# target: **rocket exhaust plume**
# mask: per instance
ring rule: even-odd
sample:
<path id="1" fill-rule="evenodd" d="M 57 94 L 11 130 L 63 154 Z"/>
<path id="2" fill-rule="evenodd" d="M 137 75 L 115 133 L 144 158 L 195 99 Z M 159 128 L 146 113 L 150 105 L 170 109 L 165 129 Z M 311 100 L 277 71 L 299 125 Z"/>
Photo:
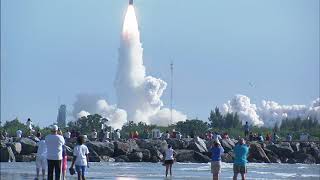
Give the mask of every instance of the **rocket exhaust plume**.
<path id="1" fill-rule="evenodd" d="M 86 116 L 93 113 L 97 113 L 108 119 L 107 125 L 109 125 L 115 128 L 121 128 L 123 124 L 128 121 L 140 122 L 144 122 L 148 124 L 155 124 L 163 126 L 167 126 L 170 122 L 171 117 L 169 108 L 160 108 L 164 105 L 160 98 L 167 85 L 167 83 L 162 80 L 150 76 L 146 76 L 145 66 L 143 64 L 143 51 L 141 43 L 137 20 L 132 0 L 130 0 L 128 8 L 125 17 L 121 34 L 120 43 L 118 64 L 116 77 L 114 82 L 117 98 L 117 105 L 109 105 L 107 101 L 91 95 L 81 95 L 77 97 L 77 101 L 74 105 L 74 110 L 78 112 L 74 117 L 78 117 Z M 188 118 L 178 111 L 172 110 L 173 120 L 171 123 L 175 123 L 178 121 L 184 121 Z"/>
<path id="2" fill-rule="evenodd" d="M 146 76 L 145 66 L 143 64 L 143 50 L 141 45 L 137 19 L 135 13 L 134 6 L 129 4 L 124 20 L 119 51 L 119 59 L 117 73 L 115 81 L 115 86 L 119 108 L 125 109 L 127 112 L 129 122 L 130 121 L 138 122 L 142 121 L 147 123 L 164 124 L 168 125 L 170 119 L 170 115 L 168 115 L 168 120 L 161 119 L 168 122 L 157 122 L 155 116 L 160 113 L 163 115 L 162 109 L 163 103 L 160 99 L 167 85 L 167 83 L 162 80 L 150 76 Z M 175 111 L 176 119 L 178 121 L 187 119 L 186 117 L 177 111 Z"/>

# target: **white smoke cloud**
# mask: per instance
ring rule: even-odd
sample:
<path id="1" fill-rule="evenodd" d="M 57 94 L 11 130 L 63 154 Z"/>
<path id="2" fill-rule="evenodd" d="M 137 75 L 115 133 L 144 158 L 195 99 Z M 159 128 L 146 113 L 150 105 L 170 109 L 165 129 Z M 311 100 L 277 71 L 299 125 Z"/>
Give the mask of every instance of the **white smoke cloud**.
<path id="1" fill-rule="evenodd" d="M 230 101 L 228 101 L 228 103 L 223 105 L 222 110 L 223 113 L 230 112 L 237 112 L 239 116 L 243 123 L 244 122 L 248 121 L 249 123 L 254 125 L 257 126 L 262 126 L 264 123 L 260 118 L 258 114 L 257 113 L 257 108 L 255 104 L 251 104 L 250 99 L 249 97 L 242 95 L 237 95 Z"/>
<path id="2" fill-rule="evenodd" d="M 140 35 L 136 18 L 133 6 L 129 5 L 124 22 L 120 41 L 119 56 L 116 78 L 114 82 L 117 98 L 117 105 L 109 105 L 106 100 L 102 100 L 99 96 L 89 95 L 81 95 L 77 97 L 77 101 L 74 105 L 74 115 L 77 114 L 79 116 L 84 115 L 88 115 L 88 113 L 97 113 L 110 120 L 107 124 L 115 128 L 121 128 L 122 126 L 127 120 L 135 122 L 144 122 L 148 124 L 154 124 L 163 126 L 167 126 L 170 122 L 171 116 L 170 110 L 166 108 L 162 108 L 163 104 L 161 97 L 167 85 L 166 81 L 150 76 L 146 76 L 146 69 L 143 63 L 143 51 L 140 39 Z M 184 121 L 188 118 L 183 114 L 175 110 L 172 110 L 172 123 L 175 123 L 179 121 Z"/>
<path id="3" fill-rule="evenodd" d="M 294 118 L 298 117 L 305 118 L 309 117 L 314 118 L 320 121 L 320 97 L 313 101 L 309 107 L 305 105 L 281 105 L 276 102 L 263 100 L 260 107 L 257 108 L 256 104 L 251 104 L 249 97 L 242 95 L 236 95 L 232 100 L 222 106 L 223 113 L 230 112 L 238 112 L 239 116 L 243 123 L 246 121 L 253 125 L 260 126 L 265 126 L 270 127 L 274 126 L 277 122 L 280 126 L 282 120 L 285 118 Z"/>

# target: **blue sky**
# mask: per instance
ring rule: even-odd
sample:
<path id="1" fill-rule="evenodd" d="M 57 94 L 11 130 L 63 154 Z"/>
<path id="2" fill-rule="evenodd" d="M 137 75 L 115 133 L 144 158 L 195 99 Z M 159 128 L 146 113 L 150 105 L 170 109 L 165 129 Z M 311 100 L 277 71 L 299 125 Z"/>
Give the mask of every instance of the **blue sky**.
<path id="1" fill-rule="evenodd" d="M 141 39 L 144 50 L 144 60 L 148 74 L 170 82 L 170 61 L 174 60 L 174 107 L 192 118 L 206 119 L 211 109 L 228 101 L 236 94 L 243 94 L 249 96 L 253 102 L 258 104 L 264 99 L 273 100 L 282 104 L 308 104 L 319 96 L 319 0 L 272 0 L 214 1 L 210 0 L 196 1 L 168 0 L 135 0 L 135 6 L 141 33 Z M 80 93 L 102 93 L 110 104 L 116 103 L 113 83 L 116 71 L 120 34 L 127 5 L 127 0 L 102 1 L 74 0 L 39 1 L 35 0 L 2 0 L 1 5 L 1 121 L 11 120 L 17 117 L 24 122 L 30 116 L 35 123 L 45 127 L 56 120 L 59 98 L 61 103 L 65 103 L 70 112 L 76 95 Z M 170 83 L 162 98 L 165 104 L 169 106 Z M 249 86 L 249 82 L 254 82 L 254 87 Z"/>

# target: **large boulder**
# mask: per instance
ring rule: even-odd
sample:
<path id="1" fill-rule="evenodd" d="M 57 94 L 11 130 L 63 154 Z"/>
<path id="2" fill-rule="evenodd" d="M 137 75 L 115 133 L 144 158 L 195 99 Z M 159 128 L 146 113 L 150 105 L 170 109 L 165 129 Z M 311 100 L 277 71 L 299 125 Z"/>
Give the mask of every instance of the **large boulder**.
<path id="1" fill-rule="evenodd" d="M 208 152 L 206 142 L 205 144 L 204 140 L 198 137 L 195 138 L 189 142 L 189 147 L 188 145 L 187 149 L 192 150 L 203 153 Z"/>
<path id="2" fill-rule="evenodd" d="M 270 150 L 265 148 L 264 151 L 269 159 L 271 163 L 281 163 L 281 161 L 278 155 L 273 152 Z"/>
<path id="3" fill-rule="evenodd" d="M 143 153 L 141 152 L 133 151 L 135 152 L 130 152 L 132 153 L 128 154 L 129 161 L 132 162 L 141 162 L 143 157 Z"/>
<path id="4" fill-rule="evenodd" d="M 156 149 L 160 151 L 163 154 L 168 147 L 167 141 L 166 140 L 156 139 L 140 139 L 136 140 L 136 142 L 141 149 L 147 149 L 151 151 L 152 149 Z"/>
<path id="5" fill-rule="evenodd" d="M 222 147 L 223 147 L 226 153 L 230 151 L 232 151 L 235 146 L 234 140 L 233 142 L 231 139 L 222 139 L 220 142 Z"/>
<path id="6" fill-rule="evenodd" d="M 229 151 L 229 152 L 222 154 L 221 158 L 222 162 L 231 163 L 233 163 L 234 159 L 234 155 L 233 151 Z"/>
<path id="7" fill-rule="evenodd" d="M 168 138 L 170 139 L 166 139 L 167 144 L 171 145 L 173 149 L 183 149 L 187 148 L 188 144 L 187 141 L 181 140 L 182 139 Z"/>
<path id="8" fill-rule="evenodd" d="M 276 154 L 281 158 L 282 157 L 286 158 L 290 158 L 294 157 L 292 155 L 294 151 L 293 150 L 290 144 L 291 143 L 284 142 L 283 143 L 277 144 L 268 145 L 266 148 L 270 150 Z"/>
<path id="9" fill-rule="evenodd" d="M 145 162 L 146 162 L 150 161 L 151 155 L 150 150 L 146 149 L 141 150 L 139 151 L 142 152 L 143 158 L 141 159 Z"/>
<path id="10" fill-rule="evenodd" d="M 34 153 L 32 153 L 28 155 L 24 155 L 20 154 L 16 155 L 16 162 L 28 162 L 35 161 L 36 159 L 36 154 Z"/>
<path id="11" fill-rule="evenodd" d="M 92 162 L 100 162 L 101 160 L 100 156 L 94 151 L 95 150 L 90 147 L 88 147 L 89 153 L 88 157 L 89 155 L 89 161 Z"/>
<path id="12" fill-rule="evenodd" d="M 116 141 L 114 143 L 114 156 L 127 155 L 130 151 L 130 147 L 129 143 Z"/>
<path id="13" fill-rule="evenodd" d="M 292 148 L 294 151 L 295 152 L 299 151 L 300 149 L 300 143 L 298 142 L 293 142 L 290 144 Z"/>
<path id="14" fill-rule="evenodd" d="M 316 160 L 312 155 L 308 154 L 305 153 L 300 151 L 301 152 L 295 152 L 294 151 L 293 156 L 297 163 L 312 164 L 316 163 Z"/>
<path id="15" fill-rule="evenodd" d="M 115 157 L 115 162 L 129 162 L 130 161 L 128 157 L 125 155 L 121 155 L 117 157 Z"/>
<path id="16" fill-rule="evenodd" d="M 29 138 L 21 138 L 20 141 L 22 147 L 21 150 L 20 154 L 24 155 L 28 155 L 32 153 L 36 153 L 37 151 L 37 146 L 36 142 Z"/>
<path id="17" fill-rule="evenodd" d="M 15 143 L 10 143 L 9 145 L 11 148 L 14 154 L 20 154 L 22 149 L 22 146 L 20 142 L 13 142 Z"/>
<path id="18" fill-rule="evenodd" d="M 248 160 L 251 162 L 254 162 L 252 161 L 256 160 L 256 162 L 263 162 L 268 163 L 272 162 L 270 160 L 263 149 L 260 144 L 256 143 L 253 143 L 250 145 L 249 154 Z"/>
<path id="19" fill-rule="evenodd" d="M 113 156 L 114 152 L 114 144 L 109 142 L 101 142 L 95 141 L 91 141 L 86 143 L 87 147 L 94 150 L 99 156 Z"/>
<path id="20" fill-rule="evenodd" d="M 153 162 L 158 162 L 162 160 L 163 160 L 163 155 L 159 150 L 155 148 L 152 148 L 148 151 L 150 151 L 150 155 L 151 157 L 150 161 Z"/>
<path id="21" fill-rule="evenodd" d="M 201 163 L 208 163 L 210 160 L 211 159 L 207 156 L 193 150 L 178 150 L 177 149 L 176 154 L 177 152 L 176 157 L 177 162 L 184 162 Z"/>

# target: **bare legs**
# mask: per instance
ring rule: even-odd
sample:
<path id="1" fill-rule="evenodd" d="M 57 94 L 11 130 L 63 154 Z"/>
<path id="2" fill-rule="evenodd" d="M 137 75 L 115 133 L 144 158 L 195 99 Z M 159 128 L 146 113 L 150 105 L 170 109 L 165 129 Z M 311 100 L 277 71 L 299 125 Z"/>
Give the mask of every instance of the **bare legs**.
<path id="1" fill-rule="evenodd" d="M 238 173 L 234 173 L 233 180 L 237 180 Z M 245 180 L 245 173 L 241 173 L 242 180 Z"/>
<path id="2" fill-rule="evenodd" d="M 166 164 L 166 178 L 168 174 L 168 171 L 170 171 L 170 176 L 172 176 L 172 164 Z"/>
<path id="3" fill-rule="evenodd" d="M 218 174 L 213 174 L 213 180 L 219 180 L 219 174 L 217 173 Z"/>

